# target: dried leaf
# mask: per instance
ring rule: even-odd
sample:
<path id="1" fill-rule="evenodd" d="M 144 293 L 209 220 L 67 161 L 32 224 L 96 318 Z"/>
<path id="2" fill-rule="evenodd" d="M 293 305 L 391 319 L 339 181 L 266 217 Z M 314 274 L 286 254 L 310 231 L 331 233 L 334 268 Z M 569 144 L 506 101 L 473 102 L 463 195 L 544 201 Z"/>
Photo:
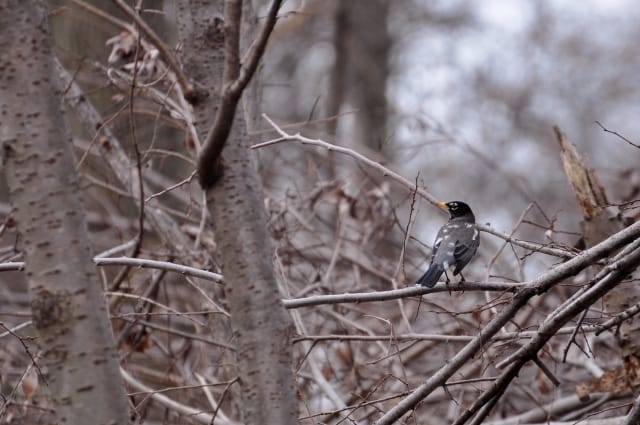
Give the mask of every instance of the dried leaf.
<path id="1" fill-rule="evenodd" d="M 114 63 L 129 57 L 134 53 L 136 44 L 136 38 L 130 31 L 124 31 L 119 34 L 107 40 L 105 44 L 108 46 L 111 45 L 112 49 L 108 59 L 108 63 Z"/>
<path id="2" fill-rule="evenodd" d="M 547 394 L 551 393 L 554 387 L 551 385 L 549 380 L 545 375 L 540 369 L 537 369 L 536 376 L 536 380 L 539 392 L 546 395 Z"/>
<path id="3" fill-rule="evenodd" d="M 27 400 L 31 400 L 37 392 L 39 388 L 39 384 L 38 377 L 37 373 L 34 367 L 31 367 L 26 373 L 23 379 L 21 384 L 22 390 L 24 395 Z"/>
<path id="4" fill-rule="evenodd" d="M 640 353 L 637 353 L 624 359 L 624 363 L 620 366 L 606 372 L 600 377 L 581 384 L 576 387 L 576 393 L 581 401 L 588 400 L 591 393 L 609 392 L 618 393 L 625 391 L 630 387 L 637 387 L 640 383 Z"/>

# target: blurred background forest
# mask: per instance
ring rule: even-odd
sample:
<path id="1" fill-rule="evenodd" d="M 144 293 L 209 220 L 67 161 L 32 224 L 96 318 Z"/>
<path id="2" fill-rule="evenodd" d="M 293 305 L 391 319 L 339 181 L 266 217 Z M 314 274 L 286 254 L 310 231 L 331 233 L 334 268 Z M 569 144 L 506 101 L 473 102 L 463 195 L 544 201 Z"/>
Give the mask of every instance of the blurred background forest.
<path id="1" fill-rule="evenodd" d="M 399 174 L 442 201 L 463 200 L 472 206 L 478 222 L 532 243 L 573 252 L 580 243 L 582 214 L 565 175 L 553 126 L 557 124 L 589 159 L 612 205 L 625 216 L 636 217 L 640 186 L 639 149 L 602 129 L 596 122 L 635 141 L 640 133 L 640 46 L 640 11 L 632 1 L 492 0 L 467 1 L 385 0 L 286 0 L 259 69 L 257 97 L 243 104 L 255 144 L 279 138 L 265 115 L 285 131 L 349 148 Z M 282 141 L 253 150 L 262 181 L 279 286 L 284 299 L 343 293 L 391 290 L 411 286 L 427 267 L 433 239 L 446 216 L 415 193 L 351 156 L 294 141 Z M 295 324 L 294 351 L 300 423 L 371 423 L 449 360 L 513 296 L 506 292 L 438 291 L 425 296 L 373 303 L 322 304 L 289 308 Z M 204 423 L 147 396 L 145 391 L 172 388 L 166 395 L 199 411 L 216 411 L 218 423 L 234 423 L 238 408 L 223 344 L 233 343 L 226 317 L 224 292 L 204 278 L 143 268 L 100 267 L 123 365 L 147 390 L 128 382 L 141 423 Z M 135 121 L 145 180 L 152 190 L 145 198 L 172 218 L 190 245 L 188 249 L 150 230 L 139 257 L 173 262 L 220 273 L 218 258 L 206 254 L 216 250 L 215 227 L 207 223 L 194 170 L 195 147 L 181 118 L 168 103 L 171 96 L 156 55 L 149 49 L 140 66 Z M 563 362 L 571 331 L 566 329 L 544 348 L 541 358 L 561 381 L 556 389 L 533 363 L 525 366 L 485 423 L 506 424 L 619 418 L 629 410 L 633 397 L 630 391 L 603 391 L 589 401 L 577 399 L 575 389 L 624 363 L 612 334 L 584 331 Z M 50 1 L 50 19 L 58 56 L 68 72 L 132 156 L 127 79 L 136 42 L 120 23 L 132 23 L 110 1 Z M 581 274 L 528 305 L 504 329 L 504 337 L 460 368 L 448 385 L 433 392 L 403 423 L 450 424 L 488 387 L 498 372 L 494 365 L 520 344 L 516 333 L 532 330 L 588 278 Z M 71 99 L 67 110 L 96 255 L 135 238 L 138 215 L 128 187 L 121 184 L 99 148 L 100 142 L 75 110 Z M 559 258 L 509 244 L 485 231 L 477 257 L 464 271 L 468 282 L 528 282 L 559 262 Z M 14 391 L 31 362 L 20 343 L 0 329 L 0 382 L 4 399 L 0 424 L 31 417 L 39 397 Z M 9 329 L 29 320 L 29 303 L 23 276 L 15 270 L 0 273 L 0 320 Z M 174 1 L 143 1 L 143 17 L 171 48 L 179 49 Z M 6 191 L 1 183 L 2 260 L 19 261 Z M 609 318 L 598 302 L 585 316 L 588 324 Z M 269 1 L 253 0 L 259 17 L 266 13 Z M 140 311 L 141 296 L 157 300 Z M 197 386 L 213 384 L 206 392 Z M 19 334 L 30 335 L 28 325 Z"/>

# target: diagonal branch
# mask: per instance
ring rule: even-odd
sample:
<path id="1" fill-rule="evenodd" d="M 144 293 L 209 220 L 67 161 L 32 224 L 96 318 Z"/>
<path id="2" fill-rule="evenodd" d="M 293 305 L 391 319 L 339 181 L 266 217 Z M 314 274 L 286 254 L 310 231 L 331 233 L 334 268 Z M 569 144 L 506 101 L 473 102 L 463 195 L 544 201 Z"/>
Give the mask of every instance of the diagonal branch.
<path id="1" fill-rule="evenodd" d="M 378 420 L 377 425 L 390 425 L 412 409 L 422 400 L 437 388 L 445 384 L 448 379 L 464 364 L 471 358 L 523 307 L 532 297 L 543 294 L 563 280 L 578 273 L 585 268 L 614 251 L 640 237 L 640 222 L 638 222 L 615 234 L 588 250 L 582 252 L 572 259 L 555 267 L 532 281 L 515 295 L 510 305 L 499 313 L 486 325 L 481 334 L 463 348 L 441 369 L 435 373 L 408 396 L 396 405 Z M 508 374 L 512 365 L 502 375 Z"/>
<path id="2" fill-rule="evenodd" d="M 636 398 L 634 405 L 630 412 L 628 414 L 623 425 L 630 425 L 637 424 L 640 420 L 640 396 L 639 394 Z"/>
<path id="3" fill-rule="evenodd" d="M 487 390 L 467 409 L 463 413 L 454 424 L 461 425 L 471 418 L 482 406 L 503 394 L 509 385 L 518 374 L 520 370 L 528 361 L 536 358 L 538 352 L 555 334 L 561 327 L 581 311 L 587 308 L 612 289 L 638 267 L 640 263 L 640 248 L 638 248 L 618 261 L 610 268 L 611 272 L 602 277 L 592 288 L 585 292 L 552 320 L 546 322 L 539 328 L 535 337 L 515 353 L 515 360 Z M 490 409 L 484 409 L 482 413 L 486 416 Z M 474 420 L 481 422 L 485 418 L 481 417 Z"/>
<path id="4" fill-rule="evenodd" d="M 299 133 L 295 134 L 290 134 L 286 132 L 264 113 L 263 117 L 281 137 L 251 146 L 254 149 L 261 148 L 284 142 L 298 142 L 304 145 L 309 145 L 321 147 L 329 151 L 338 153 L 349 156 L 365 164 L 370 167 L 379 171 L 386 177 L 406 188 L 411 192 L 415 192 L 435 206 L 439 201 L 435 196 L 423 189 L 404 177 L 379 163 L 351 149 L 326 142 L 320 139 L 313 139 L 303 136 Z M 487 225 L 479 223 L 477 225 L 479 230 L 492 234 L 505 240 L 505 241 L 532 251 L 567 259 L 573 258 L 575 255 L 573 252 L 536 243 L 517 239 L 508 233 L 502 232 Z"/>
<path id="5" fill-rule="evenodd" d="M 273 30 L 277 19 L 277 13 L 283 0 L 273 0 L 268 14 L 259 34 L 249 49 L 247 55 L 246 63 L 241 64 L 239 51 L 240 27 L 242 12 L 242 0 L 226 0 L 225 5 L 225 57 L 221 100 L 212 126 L 209 131 L 199 158 L 198 165 L 199 182 L 204 191 L 212 186 L 222 175 L 220 157 L 231 131 L 238 103 L 244 90 L 253 76 L 264 53 L 269 37 Z"/>
<path id="6" fill-rule="evenodd" d="M 627 138 L 615 131 L 610 130 L 598 121 L 594 121 L 604 132 L 612 134 L 616 136 L 627 143 L 636 148 L 640 148 L 640 145 L 633 142 Z"/>
<path id="7" fill-rule="evenodd" d="M 271 5 L 262 28 L 260 32 L 248 50 L 245 56 L 246 60 L 241 65 L 237 79 L 230 85 L 230 90 L 241 92 L 246 88 L 257 68 L 260 60 L 264 53 L 270 36 L 274 29 L 277 19 L 277 15 L 283 0 L 274 0 Z"/>
<path id="8" fill-rule="evenodd" d="M 99 113 L 69 73 L 57 60 L 55 64 L 58 75 L 68 89 L 65 100 L 77 114 L 81 122 L 87 131 L 96 133 L 97 145 L 103 157 L 119 180 L 131 193 L 135 193 L 135 184 L 138 180 L 138 169 L 132 165 L 127 153 L 119 139 L 115 135 Z M 181 251 L 189 245 L 189 241 L 175 220 L 161 209 L 157 207 L 157 199 L 153 200 L 148 203 L 152 208 L 145 208 L 144 212 L 151 225 L 164 242 L 173 246 L 177 251 Z M 142 199 L 134 199 L 140 202 L 146 202 Z"/>
<path id="9" fill-rule="evenodd" d="M 123 12 L 135 22 L 139 29 L 153 44 L 158 50 L 164 60 L 175 74 L 179 84 L 184 94 L 185 98 L 190 99 L 195 95 L 193 85 L 183 71 L 180 65 L 176 60 L 173 54 L 162 40 L 148 24 L 130 7 L 122 0 L 112 0 Z"/>

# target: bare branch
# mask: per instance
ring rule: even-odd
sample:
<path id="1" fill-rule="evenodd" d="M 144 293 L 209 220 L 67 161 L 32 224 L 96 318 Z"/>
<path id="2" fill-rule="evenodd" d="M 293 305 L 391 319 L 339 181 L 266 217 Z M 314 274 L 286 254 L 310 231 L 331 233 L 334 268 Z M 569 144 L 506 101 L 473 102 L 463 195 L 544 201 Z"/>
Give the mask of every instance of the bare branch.
<path id="1" fill-rule="evenodd" d="M 214 122 L 208 134 L 198 161 L 199 182 L 204 191 L 209 188 L 222 176 L 220 157 L 226 143 L 232 127 L 238 103 L 244 90 L 258 67 L 259 62 L 264 53 L 268 39 L 275 25 L 277 16 L 282 0 L 273 0 L 266 20 L 257 38 L 249 49 L 246 64 L 241 66 L 239 48 L 242 0 L 226 0 L 225 5 L 225 57 L 223 77 L 222 94 Z"/>
<path id="2" fill-rule="evenodd" d="M 611 328 L 617 326 L 624 321 L 640 313 L 640 303 L 637 303 L 614 317 L 608 320 L 600 325 L 596 335 L 600 334 L 606 330 Z"/>
<path id="3" fill-rule="evenodd" d="M 193 86 L 170 50 L 162 40 L 148 24 L 130 7 L 122 0 L 112 0 L 121 10 L 135 22 L 139 29 L 153 44 L 158 50 L 164 60 L 175 74 L 184 95 L 187 99 L 191 99 L 194 95 L 194 88 Z"/>
<path id="4" fill-rule="evenodd" d="M 428 288 L 420 286 L 412 286 L 394 290 L 359 293 L 334 294 L 330 295 L 320 295 L 303 298 L 283 300 L 284 306 L 289 309 L 314 306 L 315 305 L 346 303 L 354 303 L 393 300 L 413 296 L 418 296 L 430 293 L 456 291 L 491 291 L 514 292 L 524 284 L 488 283 L 465 282 L 454 286 L 448 287 L 444 283 L 439 284 L 432 288 Z"/>
<path id="5" fill-rule="evenodd" d="M 332 341 L 387 341 L 391 340 L 400 341 L 429 341 L 452 342 L 465 342 L 472 341 L 475 336 L 443 334 L 427 334 L 413 333 L 411 334 L 385 335 L 347 335 L 343 334 L 329 335 L 306 335 L 297 337 L 293 339 L 294 343 L 306 340 L 310 340 L 315 342 Z M 504 332 L 494 336 L 490 341 L 511 341 L 515 339 L 530 339 L 537 335 L 538 331 L 521 331 L 519 332 Z M 568 335 L 573 333 L 576 329 L 575 325 L 559 329 L 556 335 Z M 598 325 L 584 326 L 584 331 L 595 333 L 598 329 Z M 451 381 L 446 384 L 451 386 Z"/>
<path id="6" fill-rule="evenodd" d="M 435 206 L 439 201 L 434 195 L 419 187 L 406 178 L 375 161 L 351 149 L 329 143 L 319 139 L 313 139 L 302 136 L 300 133 L 292 134 L 287 133 L 264 113 L 263 117 L 281 137 L 254 145 L 253 149 L 261 148 L 284 142 L 298 142 L 304 145 L 309 145 L 321 147 L 332 152 L 337 152 L 351 157 L 381 172 L 383 176 L 388 177 L 407 189 L 411 192 L 415 192 Z M 566 250 L 555 248 L 532 242 L 515 239 L 510 234 L 494 229 L 487 225 L 481 224 L 477 224 L 477 228 L 482 231 L 492 234 L 514 244 L 533 251 L 566 259 L 573 258 L 576 254 Z M 441 213 L 442 209 L 438 208 Z"/>
<path id="7" fill-rule="evenodd" d="M 537 407 L 524 413 L 488 423 L 487 425 L 512 425 L 530 423 L 546 423 L 550 418 L 559 417 L 570 412 L 573 413 L 579 409 L 592 406 L 596 406 L 615 397 L 610 393 L 592 393 L 589 401 L 582 400 L 575 394 L 554 400 L 548 404 Z M 575 424 L 575 422 L 554 422 L 554 424 Z M 584 421 L 586 425 L 590 421 Z"/>
<path id="8" fill-rule="evenodd" d="M 249 48 L 241 65 L 238 77 L 231 85 L 229 89 L 233 91 L 241 92 L 245 89 L 256 70 L 260 60 L 264 54 L 269 38 L 273 30 L 277 20 L 277 15 L 283 0 L 274 0 L 271 5 L 260 32 L 257 37 Z"/>
<path id="9" fill-rule="evenodd" d="M 123 21 L 100 9 L 93 5 L 82 0 L 69 0 L 73 3 L 91 13 L 109 22 L 125 31 L 134 32 L 132 26 Z"/>
<path id="10" fill-rule="evenodd" d="M 378 420 L 377 425 L 390 425 L 416 406 L 423 399 L 436 389 L 441 386 L 492 337 L 533 297 L 544 293 L 561 281 L 573 275 L 619 248 L 633 241 L 640 236 L 640 222 L 637 222 L 600 243 L 564 263 L 559 265 L 536 278 L 516 294 L 510 304 L 493 318 L 484 328 L 481 334 L 459 351 L 448 363 L 429 378 L 410 395 L 401 401 Z M 511 375 L 515 371 L 511 367 L 502 374 L 506 383 L 510 382 Z M 488 394 L 484 401 L 487 402 L 491 399 Z M 497 391 L 504 387 L 493 386 Z"/>
<path id="11" fill-rule="evenodd" d="M 119 257 L 94 257 L 93 261 L 99 266 L 117 265 L 132 266 L 144 268 L 150 268 L 164 270 L 192 276 L 219 283 L 223 282 L 223 276 L 219 274 L 203 270 L 193 267 L 177 264 L 171 262 L 137 258 Z M 19 271 L 24 269 L 25 262 L 7 262 L 5 263 L 0 263 L 0 271 Z"/>
<path id="12" fill-rule="evenodd" d="M 639 394 L 636 398 L 634 405 L 630 412 L 628 414 L 623 425 L 632 425 L 636 424 L 640 422 L 640 396 Z"/>
<path id="13" fill-rule="evenodd" d="M 456 424 L 463 424 L 477 412 L 479 408 L 493 399 L 502 395 L 524 364 L 536 357 L 538 352 L 555 334 L 557 330 L 581 311 L 595 302 L 628 276 L 640 263 L 640 248 L 637 249 L 618 261 L 611 271 L 569 306 L 551 320 L 544 323 L 539 329 L 537 334 L 533 339 L 514 354 L 514 361 L 487 391 L 486 391 L 457 419 Z"/>
<path id="14" fill-rule="evenodd" d="M 101 154 L 123 185 L 133 193 L 135 189 L 135 184 L 138 180 L 137 168 L 132 166 L 126 150 L 123 145 L 102 118 L 100 114 L 71 76 L 57 60 L 56 69 L 65 86 L 69 87 L 65 100 L 78 115 L 86 130 L 91 132 L 96 131 L 96 137 Z M 186 248 L 188 244 L 188 239 L 180 229 L 175 220 L 159 208 L 155 208 L 156 204 L 151 199 L 150 208 L 144 208 L 147 218 L 154 229 L 167 243 L 171 244 L 179 250 Z"/>
<path id="15" fill-rule="evenodd" d="M 207 425 L 213 422 L 213 416 L 198 409 L 179 403 L 147 386 L 143 383 L 136 379 L 125 370 L 121 368 L 120 372 L 126 383 L 137 391 L 141 391 L 149 394 L 152 399 L 169 409 L 177 412 L 190 418 L 190 419 L 199 423 Z M 225 421 L 219 415 L 216 422 L 223 424 L 232 425 L 237 423 L 229 420 Z"/>
<path id="16" fill-rule="evenodd" d="M 627 138 L 617 132 L 613 131 L 612 131 L 608 129 L 598 121 L 594 121 L 604 132 L 612 134 L 634 147 L 640 149 L 640 145 L 635 143 L 631 141 Z"/>
<path id="17" fill-rule="evenodd" d="M 169 262 L 146 259 L 132 258 L 122 257 L 114 258 L 108 257 L 110 258 L 94 258 L 95 263 L 98 265 L 126 265 L 147 268 L 152 268 L 175 272 L 200 278 L 220 283 L 223 281 L 223 276 L 219 274 L 210 272 L 196 268 Z"/>

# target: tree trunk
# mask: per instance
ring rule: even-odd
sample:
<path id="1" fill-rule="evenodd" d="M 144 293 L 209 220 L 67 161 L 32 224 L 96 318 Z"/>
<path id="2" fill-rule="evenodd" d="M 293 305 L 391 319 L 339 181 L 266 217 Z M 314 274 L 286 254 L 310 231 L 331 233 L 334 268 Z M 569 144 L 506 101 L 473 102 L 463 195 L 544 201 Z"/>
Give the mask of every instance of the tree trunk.
<path id="1" fill-rule="evenodd" d="M 40 336 L 39 343 L 43 351 L 42 364 L 48 371 L 48 386 L 59 423 L 70 424 L 129 424 L 129 413 L 106 308 L 91 255 L 83 204 L 71 149 L 70 138 L 62 112 L 61 99 L 62 91 L 54 70 L 54 61 L 46 10 L 42 2 L 34 0 L 4 0 L 0 8 L 0 137 L 3 145 L 5 173 L 26 265 L 26 273 L 32 300 L 33 321 Z"/>
<path id="2" fill-rule="evenodd" d="M 343 103 L 350 102 L 356 111 L 353 137 L 357 143 L 376 151 L 381 151 L 386 139 L 386 129 L 387 109 L 386 90 L 389 71 L 389 56 L 392 43 L 387 26 L 387 20 L 389 12 L 389 2 L 385 0 L 353 0 L 338 2 L 334 21 L 334 42 L 336 53 L 336 62 L 332 71 L 328 110 L 328 116 L 337 116 Z M 330 120 L 328 132 L 334 137 L 336 121 Z"/>
<path id="3" fill-rule="evenodd" d="M 225 279 L 225 289 L 236 346 L 236 372 L 240 386 L 242 421 L 247 424 L 297 424 L 297 401 L 295 393 L 291 351 L 291 320 L 281 303 L 273 268 L 272 255 L 263 204 L 262 185 L 249 149 L 250 140 L 242 113 L 236 113 L 232 130 L 223 153 L 224 176 L 207 194 L 208 207 L 213 220 Z M 194 105 L 198 131 L 203 139 L 211 124 L 218 102 L 223 66 L 224 23 L 222 17 L 222 1 L 214 1 L 207 5 L 201 2 L 182 0 L 178 7 L 179 37 L 183 46 L 183 62 L 187 73 L 209 94 Z"/>

